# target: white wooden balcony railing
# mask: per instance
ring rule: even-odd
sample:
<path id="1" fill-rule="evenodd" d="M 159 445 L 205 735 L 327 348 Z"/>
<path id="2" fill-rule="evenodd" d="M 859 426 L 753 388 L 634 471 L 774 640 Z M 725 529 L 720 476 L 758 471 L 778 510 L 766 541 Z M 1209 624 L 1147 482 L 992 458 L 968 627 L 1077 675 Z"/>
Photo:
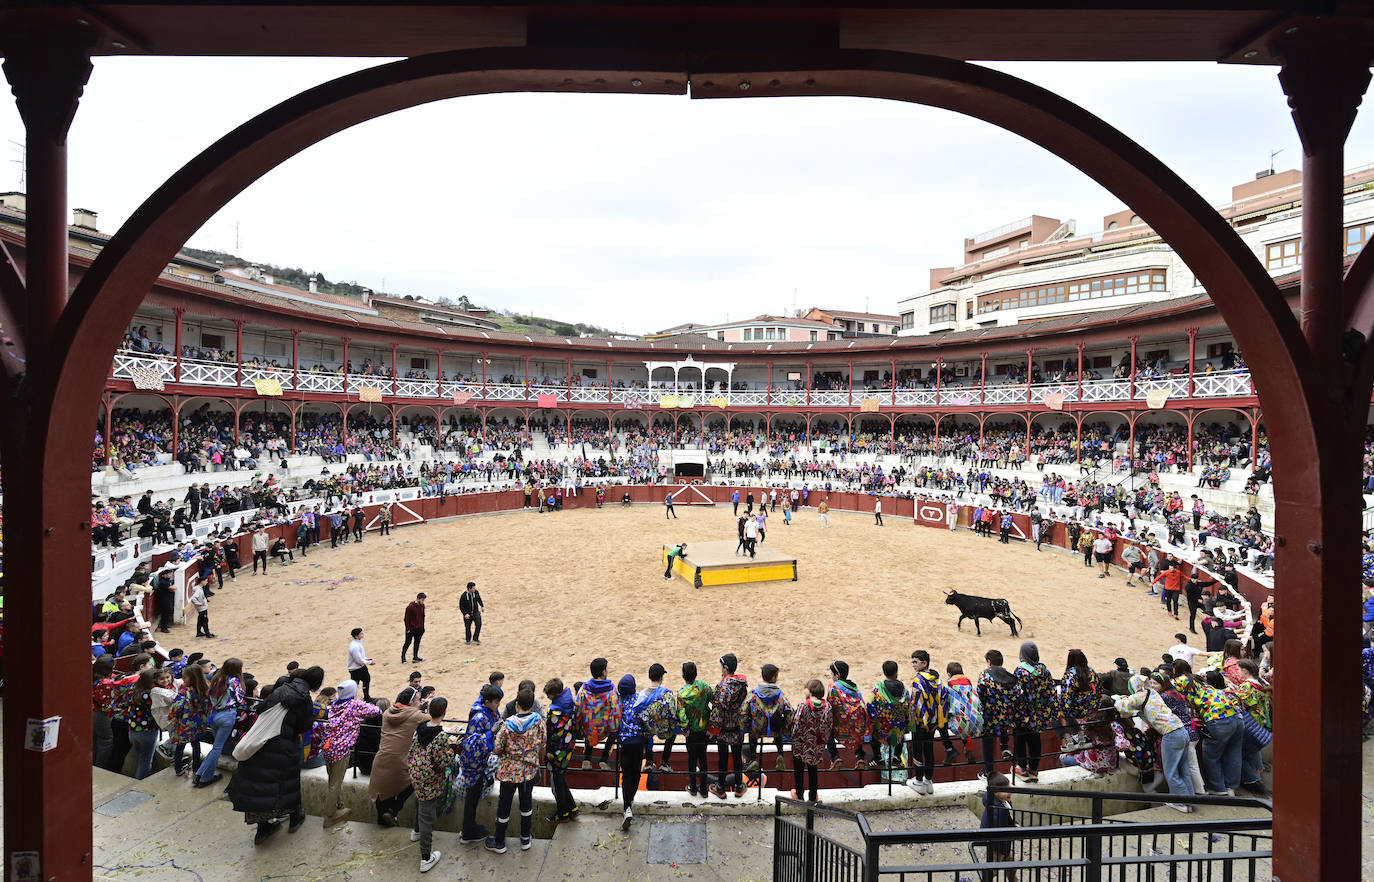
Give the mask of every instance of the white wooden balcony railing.
<path id="1" fill-rule="evenodd" d="M 467 402 L 533 404 L 539 394 L 555 395 L 559 408 L 571 404 L 624 404 L 636 402 L 647 408 L 657 407 L 662 396 L 677 395 L 678 408 L 710 406 L 712 399 L 726 398 L 731 409 L 751 407 L 799 408 L 808 406 L 808 391 L 788 387 L 712 392 L 663 386 L 650 389 L 586 387 L 540 384 L 530 385 L 405 379 L 395 380 L 382 376 L 306 371 L 297 374 L 290 368 L 243 367 L 241 385 L 250 389 L 257 378 L 277 379 L 283 390 L 325 394 L 357 393 L 363 386 L 379 388 L 385 397 L 414 400 L 451 400 L 456 388 L 470 393 Z M 812 390 L 809 395 L 810 406 L 818 408 L 859 407 L 865 398 L 877 398 L 883 407 L 978 407 L 986 405 L 1026 405 L 1044 409 L 1046 395 L 1062 394 L 1065 405 L 1080 401 L 1089 405 L 1129 401 L 1132 390 L 1129 379 L 1107 379 L 1033 385 L 1029 390 L 1021 384 L 948 386 L 937 391 L 933 388 L 888 390 Z M 1193 375 L 1191 397 L 1187 375 L 1136 380 L 1135 400 L 1147 400 L 1151 391 L 1165 390 L 1169 400 L 1186 399 L 1247 398 L 1255 394 L 1248 371 Z M 237 364 L 182 358 L 180 383 L 191 386 L 234 387 L 240 376 Z M 110 377 L 130 381 L 135 364 L 154 365 L 166 384 L 176 383 L 176 358 L 120 350 L 113 359 Z"/>

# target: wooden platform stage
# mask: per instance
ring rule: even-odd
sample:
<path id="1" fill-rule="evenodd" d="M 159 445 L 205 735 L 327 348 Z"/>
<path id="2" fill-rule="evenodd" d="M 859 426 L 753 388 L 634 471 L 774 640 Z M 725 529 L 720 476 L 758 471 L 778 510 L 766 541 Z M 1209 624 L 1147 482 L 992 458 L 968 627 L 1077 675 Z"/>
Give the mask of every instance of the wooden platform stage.
<path id="1" fill-rule="evenodd" d="M 673 561 L 673 573 L 700 587 L 707 585 L 718 585 L 773 581 L 797 581 L 797 561 L 789 555 L 772 547 L 767 543 L 758 543 L 755 558 L 734 554 L 738 540 L 689 542 L 686 556 Z M 661 560 L 667 566 L 669 546 L 664 545 L 661 552 Z"/>

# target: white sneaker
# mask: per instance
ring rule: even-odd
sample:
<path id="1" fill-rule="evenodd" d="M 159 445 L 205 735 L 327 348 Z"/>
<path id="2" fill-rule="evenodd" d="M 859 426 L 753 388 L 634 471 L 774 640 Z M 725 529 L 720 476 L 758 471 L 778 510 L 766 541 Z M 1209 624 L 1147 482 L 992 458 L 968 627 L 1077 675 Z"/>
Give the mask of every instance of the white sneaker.
<path id="1" fill-rule="evenodd" d="M 921 783 L 923 788 L 923 792 L 927 795 L 933 795 L 934 793 L 933 781 L 930 779 L 923 779 Z"/>
<path id="2" fill-rule="evenodd" d="M 633 818 L 632 811 L 630 808 L 625 808 L 621 831 L 629 831 Z"/>
<path id="3" fill-rule="evenodd" d="M 421 837 L 420 832 L 412 829 L 410 832 L 410 841 L 414 842 L 418 842 Z"/>
<path id="4" fill-rule="evenodd" d="M 1192 805 L 1173 803 L 1166 803 L 1167 806 L 1181 813 L 1190 813 L 1194 811 Z"/>
<path id="5" fill-rule="evenodd" d="M 420 872 L 424 873 L 427 872 L 437 864 L 441 857 L 441 852 L 437 850 L 432 850 L 429 860 L 422 859 L 420 862 Z"/>
<path id="6" fill-rule="evenodd" d="M 912 789 L 915 793 L 920 794 L 924 792 L 921 781 L 915 778 L 908 778 L 905 783 L 908 788 Z"/>

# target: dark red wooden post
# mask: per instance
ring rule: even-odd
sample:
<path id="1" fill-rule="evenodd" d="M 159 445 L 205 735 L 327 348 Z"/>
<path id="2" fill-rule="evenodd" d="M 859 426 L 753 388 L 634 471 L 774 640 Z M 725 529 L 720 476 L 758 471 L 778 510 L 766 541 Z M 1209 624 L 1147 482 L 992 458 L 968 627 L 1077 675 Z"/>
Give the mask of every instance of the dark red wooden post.
<path id="1" fill-rule="evenodd" d="M 1350 772 L 1361 760 L 1361 706 L 1349 697 L 1360 693 L 1359 627 L 1350 614 L 1360 601 L 1361 522 L 1350 513 L 1360 511 L 1363 420 L 1348 419 L 1349 409 L 1368 410 L 1369 380 L 1352 381 L 1344 344 L 1353 292 L 1343 294 L 1343 169 L 1345 141 L 1370 78 L 1369 51 L 1346 50 L 1332 39 L 1284 47 L 1280 82 L 1288 98 L 1304 152 L 1300 321 L 1317 377 L 1310 384 L 1277 392 L 1285 416 L 1270 426 L 1276 461 L 1285 448 L 1315 448 L 1315 456 L 1285 475 L 1282 462 L 1276 462 L 1276 584 L 1283 585 L 1280 614 L 1287 613 L 1282 641 L 1276 644 L 1275 693 L 1290 699 L 1275 702 L 1275 761 L 1274 876 L 1283 879 L 1358 880 L 1361 876 L 1360 851 L 1351 846 L 1360 836 L 1361 780 Z"/>
<path id="2" fill-rule="evenodd" d="M 90 457 L 89 411 L 96 394 L 66 397 L 61 405 L 39 384 L 37 391 L 9 398 L 0 434 L 4 462 L 17 466 L 6 470 L 4 504 L 8 629 L 4 642 L 9 674 L 5 697 L 3 762 L 5 875 L 12 873 L 11 857 L 23 851 L 36 855 L 35 879 L 90 879 L 93 873 L 91 810 L 92 768 L 88 694 L 73 686 L 71 663 L 89 652 L 85 630 L 72 624 L 88 620 L 90 609 L 89 555 L 90 527 L 89 489 L 76 486 L 73 466 Z M 93 351 L 52 345 L 69 293 L 67 135 L 91 67 L 86 47 L 11 31 L 3 43 L 3 71 L 12 88 L 23 124 L 27 194 L 25 285 L 21 296 L 5 298 L 16 327 L 5 327 L 6 335 L 23 339 L 31 381 L 40 384 L 65 362 L 80 361 L 90 374 L 108 378 L 111 347 Z M 46 751 L 29 750 L 28 725 L 59 717 L 56 748 Z"/>

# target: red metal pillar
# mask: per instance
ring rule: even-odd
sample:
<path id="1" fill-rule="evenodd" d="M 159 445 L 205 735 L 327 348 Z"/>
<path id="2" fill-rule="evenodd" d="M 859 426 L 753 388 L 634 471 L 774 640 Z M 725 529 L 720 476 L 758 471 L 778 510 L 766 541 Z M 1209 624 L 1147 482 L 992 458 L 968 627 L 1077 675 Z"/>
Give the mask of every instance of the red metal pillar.
<path id="1" fill-rule="evenodd" d="M 1030 403 L 1032 399 L 1033 367 L 1033 358 L 1035 349 L 1026 349 L 1027 357 L 1026 403 Z"/>
<path id="2" fill-rule="evenodd" d="M 1289 407 L 1270 429 L 1276 458 L 1287 444 L 1316 450 L 1297 472 L 1285 475 L 1280 461 L 1275 476 L 1276 584 L 1282 586 L 1283 641 L 1276 643 L 1274 797 L 1274 877 L 1287 880 L 1316 879 L 1349 882 L 1361 878 L 1360 850 L 1350 846 L 1360 836 L 1361 780 L 1349 770 L 1359 767 L 1361 746 L 1361 706 L 1349 697 L 1361 692 L 1361 672 L 1353 661 L 1359 650 L 1360 629 L 1349 613 L 1360 602 L 1361 523 L 1351 512 L 1359 511 L 1364 421 L 1348 419 L 1352 409 L 1367 410 L 1370 394 L 1367 376 L 1354 381 L 1344 345 L 1354 290 L 1343 299 L 1343 146 L 1370 78 L 1370 54 L 1340 45 L 1336 39 L 1299 35 L 1279 53 L 1284 61 L 1280 76 L 1304 151 L 1300 308 L 1302 329 L 1315 367 L 1316 380 L 1300 389 L 1284 389 L 1277 401 Z"/>
<path id="3" fill-rule="evenodd" d="M 26 851 L 36 855 L 32 876 L 38 879 L 90 879 L 93 872 L 90 795 L 92 776 L 88 697 L 75 686 L 69 662 L 89 651 L 84 627 L 73 627 L 89 615 L 90 486 L 79 487 L 71 466 L 90 456 L 89 399 L 59 407 L 49 395 L 10 396 L 0 435 L 4 461 L 15 465 L 5 476 L 6 575 L 9 628 L 5 641 L 8 672 L 3 729 L 4 844 L 6 878 L 14 871 L 13 856 Z M 67 135 L 91 67 L 86 44 L 74 45 L 48 35 L 20 32 L 16 26 L 0 37 L 4 74 L 10 82 L 24 129 L 27 200 L 25 284 L 21 296 L 5 297 L 14 326 L 5 328 L 6 335 L 22 341 L 33 383 L 55 374 L 63 361 L 81 360 L 107 377 L 111 351 L 66 352 L 51 345 L 69 294 Z M 55 750 L 29 751 L 28 724 L 59 717 Z"/>
<path id="4" fill-rule="evenodd" d="M 177 384 L 181 382 L 182 374 L 182 322 L 184 313 L 184 309 L 177 307 L 174 311 L 175 326 L 174 331 L 174 349 L 175 357 L 174 380 Z"/>
<path id="5" fill-rule="evenodd" d="M 392 429 L 392 439 L 393 447 L 397 446 L 397 406 L 395 404 L 390 405 Z"/>
<path id="6" fill-rule="evenodd" d="M 110 395 L 104 396 L 105 414 L 104 436 L 105 442 L 104 447 L 105 449 L 104 464 L 107 468 L 110 464 L 111 456 L 112 406 L 112 400 Z"/>
<path id="7" fill-rule="evenodd" d="M 292 329 L 292 360 L 293 364 L 292 377 L 292 386 L 293 390 L 299 390 L 299 339 L 301 331 L 298 329 Z M 294 450 L 294 439 L 293 441 L 293 452 Z"/>
<path id="8" fill-rule="evenodd" d="M 1128 400 L 1134 401 L 1136 396 L 1137 362 L 1137 347 L 1139 336 L 1132 336 L 1129 338 L 1130 346 L 1129 391 Z"/>
<path id="9" fill-rule="evenodd" d="M 979 393 L 980 391 L 980 405 L 986 405 L 986 400 L 985 390 L 986 386 L 987 360 L 988 353 L 983 351 L 980 355 L 981 360 Z"/>
<path id="10" fill-rule="evenodd" d="M 294 454 L 297 448 L 297 419 L 299 406 L 289 408 L 291 419 L 291 431 L 289 439 L 289 446 L 290 452 Z"/>
<path id="11" fill-rule="evenodd" d="M 1082 403 L 1082 392 L 1083 376 L 1085 364 L 1084 354 L 1085 344 L 1080 341 L 1077 345 L 1078 364 L 1076 401 Z M 1080 442 L 1081 440 L 1081 427 L 1080 429 Z"/>
<path id="12" fill-rule="evenodd" d="M 234 416 L 234 432 L 233 434 L 234 444 L 237 448 L 239 442 L 240 414 L 240 405 L 231 401 L 229 405 L 233 408 Z"/>
<path id="13" fill-rule="evenodd" d="M 1191 400 L 1195 393 L 1195 360 L 1196 340 L 1199 328 L 1187 328 L 1187 333 L 1189 345 L 1188 360 L 1188 396 Z"/>
<path id="14" fill-rule="evenodd" d="M 242 349 L 243 339 L 243 330 L 244 322 L 241 320 L 235 320 L 236 332 L 236 347 L 235 351 L 236 363 L 236 380 L 235 384 L 236 388 L 242 387 L 243 375 L 243 353 Z"/>
<path id="15" fill-rule="evenodd" d="M 1076 417 L 1076 464 L 1081 466 L 1082 454 L 1082 427 L 1083 415 L 1079 413 Z M 1080 361 L 1081 363 L 1082 344 L 1079 344 Z"/>
<path id="16" fill-rule="evenodd" d="M 1251 468 L 1253 469 L 1258 450 L 1258 440 L 1259 408 L 1252 408 L 1249 414 L 1251 425 L 1251 437 L 1250 454 Z"/>
<path id="17" fill-rule="evenodd" d="M 180 409 L 181 403 L 178 396 L 173 396 L 172 411 L 172 430 L 171 453 L 175 461 L 179 451 L 179 437 Z"/>
<path id="18" fill-rule="evenodd" d="M 1128 453 L 1128 477 L 1133 474 L 1134 468 L 1134 461 L 1136 452 L 1135 441 L 1135 424 L 1138 414 L 1129 411 L 1127 415 L 1129 428 Z"/>
<path id="19" fill-rule="evenodd" d="M 1028 463 L 1031 451 L 1031 413 L 1027 411 L 1026 418 L 1026 431 L 1025 454 Z"/>

